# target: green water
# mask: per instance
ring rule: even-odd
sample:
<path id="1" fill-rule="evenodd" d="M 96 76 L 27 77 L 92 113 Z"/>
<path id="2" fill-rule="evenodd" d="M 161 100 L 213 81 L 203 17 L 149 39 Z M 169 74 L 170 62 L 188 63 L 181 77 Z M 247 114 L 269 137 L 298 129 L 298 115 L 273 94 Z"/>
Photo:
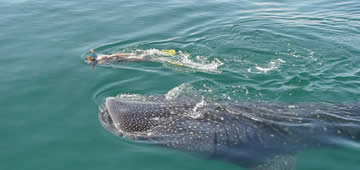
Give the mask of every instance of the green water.
<path id="1" fill-rule="evenodd" d="M 201 159 L 192 155 L 161 148 L 140 145 L 124 140 L 109 133 L 99 124 L 97 112 L 105 97 L 120 94 L 162 95 L 172 91 L 177 87 L 184 87 L 181 93 L 193 93 L 208 100 L 284 102 L 290 103 L 315 102 L 346 103 L 360 101 L 360 4 L 357 0 L 319 0 L 307 1 L 295 0 L 270 2 L 261 0 L 253 1 L 220 0 L 200 1 L 159 0 L 155 2 L 147 1 L 82 1 L 0 0 L 0 44 L 2 56 L 0 58 L 0 100 L 2 117 L 0 121 L 0 169 L 9 170 L 38 169 L 124 169 L 128 170 L 171 169 L 240 169 L 239 166 L 225 162 Z M 91 48 L 111 52 L 124 49 L 136 50 L 163 49 L 175 49 L 191 55 L 192 62 L 196 60 L 196 56 L 204 56 L 199 62 L 203 64 L 217 59 L 224 63 L 213 71 L 181 69 L 157 62 L 125 63 L 110 67 L 96 67 L 93 71 L 80 57 Z M 358 142 L 343 148 L 304 151 L 298 155 L 297 169 L 358 169 L 360 164 L 360 148 Z"/>

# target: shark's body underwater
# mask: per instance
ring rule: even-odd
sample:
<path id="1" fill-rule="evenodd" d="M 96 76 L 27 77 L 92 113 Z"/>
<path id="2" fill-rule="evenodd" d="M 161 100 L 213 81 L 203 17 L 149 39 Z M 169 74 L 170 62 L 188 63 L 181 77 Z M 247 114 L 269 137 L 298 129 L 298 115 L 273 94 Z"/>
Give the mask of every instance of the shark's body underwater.
<path id="1" fill-rule="evenodd" d="M 262 169 L 294 169 L 295 154 L 299 151 L 310 148 L 336 146 L 345 141 L 360 142 L 360 104 L 348 104 L 338 105 L 321 103 L 293 105 L 261 103 L 213 103 L 201 104 L 187 100 L 166 100 L 165 97 L 148 96 L 133 100 L 124 100 L 120 98 L 108 97 L 104 106 L 100 108 L 99 118 L 103 126 L 113 133 L 136 141 L 140 141 L 196 153 L 212 158 L 230 161 L 247 168 Z"/>

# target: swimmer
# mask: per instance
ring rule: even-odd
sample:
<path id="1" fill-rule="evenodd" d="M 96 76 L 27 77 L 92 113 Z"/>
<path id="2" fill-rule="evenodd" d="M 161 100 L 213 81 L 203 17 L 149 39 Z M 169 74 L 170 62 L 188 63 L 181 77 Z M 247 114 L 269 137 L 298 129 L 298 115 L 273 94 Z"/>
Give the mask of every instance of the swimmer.
<path id="1" fill-rule="evenodd" d="M 117 53 L 109 55 L 101 55 L 97 56 L 94 51 L 94 50 L 91 49 L 91 51 L 92 55 L 88 56 L 87 59 L 88 63 L 92 63 L 93 64 L 97 63 L 99 64 L 103 64 L 107 62 L 117 62 L 134 61 L 143 61 L 145 60 L 143 55 L 140 55 L 138 56 L 134 54 L 130 53 Z"/>
<path id="2" fill-rule="evenodd" d="M 96 64 L 101 64 L 117 62 L 123 62 L 130 61 L 128 62 L 141 61 L 149 61 L 166 62 L 175 65 L 182 66 L 184 65 L 180 63 L 164 57 L 150 58 L 145 58 L 145 56 L 144 54 L 140 55 L 137 55 L 133 53 L 117 53 L 109 55 L 101 55 L 97 56 L 94 51 L 93 49 L 90 50 L 91 52 L 93 54 L 87 57 L 87 62 L 93 66 Z M 167 55 L 171 56 L 176 55 L 176 51 L 174 50 L 164 50 L 160 51 L 162 52 L 166 55 Z"/>

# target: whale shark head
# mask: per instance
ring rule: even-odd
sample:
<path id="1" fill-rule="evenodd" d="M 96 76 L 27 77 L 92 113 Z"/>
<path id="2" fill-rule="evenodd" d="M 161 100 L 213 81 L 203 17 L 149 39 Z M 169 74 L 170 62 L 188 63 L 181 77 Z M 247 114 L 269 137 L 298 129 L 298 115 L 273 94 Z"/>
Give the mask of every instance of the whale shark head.
<path id="1" fill-rule="evenodd" d="M 151 97 L 144 100 L 122 100 L 118 98 L 113 97 L 109 97 L 105 99 L 105 104 L 100 108 L 99 117 L 100 121 L 105 128 L 116 135 L 129 137 L 130 138 L 138 138 L 143 136 L 152 137 L 148 134 L 161 126 L 165 126 L 173 117 L 178 117 L 191 110 L 191 104 L 185 102 L 180 104 L 167 101 L 163 98 L 157 97 Z"/>
<path id="2" fill-rule="evenodd" d="M 151 112 L 147 111 L 141 103 L 137 102 L 137 105 L 133 102 L 128 102 L 120 101 L 115 98 L 107 98 L 104 106 L 101 110 L 100 119 L 103 125 L 108 129 L 113 132 L 118 132 L 115 134 L 131 133 L 147 131 L 158 124 L 156 120 L 157 117 L 164 117 L 168 115 L 157 112 Z"/>

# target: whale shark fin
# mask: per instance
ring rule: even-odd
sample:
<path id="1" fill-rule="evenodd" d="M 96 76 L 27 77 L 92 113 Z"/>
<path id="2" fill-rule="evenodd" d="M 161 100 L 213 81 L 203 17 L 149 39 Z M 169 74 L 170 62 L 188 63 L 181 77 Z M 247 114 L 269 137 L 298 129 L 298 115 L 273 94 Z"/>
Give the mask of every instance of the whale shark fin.
<path id="1" fill-rule="evenodd" d="M 296 156 L 294 155 L 278 155 L 268 160 L 263 164 L 257 166 L 257 167 L 249 169 L 252 170 L 296 170 Z"/>

